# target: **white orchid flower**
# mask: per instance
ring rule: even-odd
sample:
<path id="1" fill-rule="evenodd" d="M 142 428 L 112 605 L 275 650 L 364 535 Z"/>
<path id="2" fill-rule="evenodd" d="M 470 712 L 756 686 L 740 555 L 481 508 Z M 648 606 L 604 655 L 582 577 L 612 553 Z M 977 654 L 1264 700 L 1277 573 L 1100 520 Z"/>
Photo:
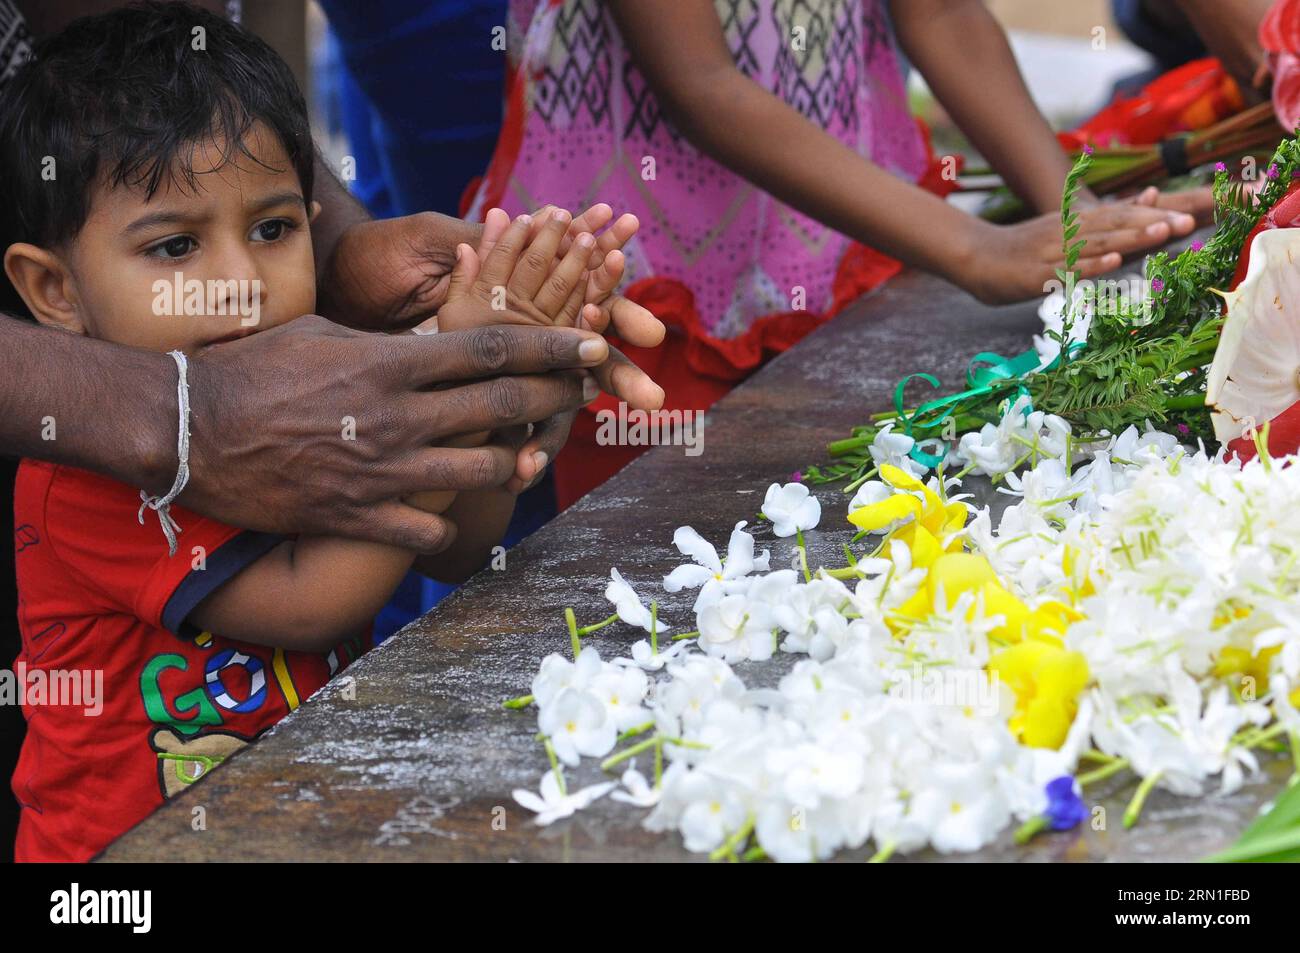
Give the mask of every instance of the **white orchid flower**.
<path id="1" fill-rule="evenodd" d="M 569 817 L 609 792 L 617 786 L 615 782 L 605 782 L 583 788 L 570 794 L 562 794 L 556 772 L 548 771 L 541 777 L 539 794 L 525 789 L 515 789 L 512 793 L 514 800 L 523 807 L 536 813 L 535 822 L 538 826 L 546 826 L 557 820 Z"/>
<path id="2" fill-rule="evenodd" d="M 784 486 L 774 483 L 769 486 L 761 511 L 772 523 L 774 535 L 782 538 L 792 536 L 798 532 L 815 528 L 820 520 L 821 510 L 820 503 L 804 483 L 788 483 Z"/>

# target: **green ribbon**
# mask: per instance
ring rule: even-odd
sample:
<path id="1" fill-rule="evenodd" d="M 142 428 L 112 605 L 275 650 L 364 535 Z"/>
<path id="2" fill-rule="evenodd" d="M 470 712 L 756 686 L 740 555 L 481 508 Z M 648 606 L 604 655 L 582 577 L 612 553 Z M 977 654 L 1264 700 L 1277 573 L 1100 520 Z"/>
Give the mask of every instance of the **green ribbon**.
<path id="1" fill-rule="evenodd" d="M 894 405 L 905 434 L 914 437 L 914 429 L 931 429 L 953 415 L 955 406 L 973 398 L 983 397 L 1001 388 L 1015 385 L 1017 398 L 1030 395 L 1021 379 L 1032 373 L 1051 370 L 1061 364 L 1060 354 L 1046 365 L 1041 365 L 1041 358 L 1035 349 L 1029 349 L 1014 357 L 1007 358 L 994 352 L 979 352 L 968 363 L 966 378 L 968 390 L 923 403 L 909 417 L 904 410 L 903 397 L 906 385 L 914 378 L 921 378 L 937 389 L 941 384 L 935 376 L 924 372 L 909 374 L 897 384 L 894 394 Z M 923 450 L 918 440 L 908 455 L 928 467 L 935 467 L 947 456 L 948 446 L 944 441 L 944 453 L 937 455 Z M 1086 345 L 1077 341 L 1069 344 L 1065 352 L 1070 358 Z M 1025 407 L 1026 415 L 1032 411 L 1032 403 Z"/>

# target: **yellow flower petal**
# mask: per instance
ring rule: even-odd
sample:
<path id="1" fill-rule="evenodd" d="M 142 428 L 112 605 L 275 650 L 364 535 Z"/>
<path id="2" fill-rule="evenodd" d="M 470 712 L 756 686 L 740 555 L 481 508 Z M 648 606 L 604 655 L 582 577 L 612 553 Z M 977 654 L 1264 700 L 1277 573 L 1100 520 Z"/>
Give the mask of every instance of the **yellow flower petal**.
<path id="1" fill-rule="evenodd" d="M 909 494 L 897 494 L 883 501 L 858 508 L 848 515 L 848 521 L 861 529 L 872 532 L 885 528 L 895 522 L 915 515 L 921 508 L 921 502 Z"/>

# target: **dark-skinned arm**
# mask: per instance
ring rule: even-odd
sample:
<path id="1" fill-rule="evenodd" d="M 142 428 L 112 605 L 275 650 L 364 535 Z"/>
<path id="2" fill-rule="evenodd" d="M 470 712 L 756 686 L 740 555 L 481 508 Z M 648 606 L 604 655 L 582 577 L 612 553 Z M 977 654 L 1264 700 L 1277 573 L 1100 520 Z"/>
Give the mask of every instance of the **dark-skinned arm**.
<path id="1" fill-rule="evenodd" d="M 995 227 L 968 216 L 929 193 L 878 168 L 739 71 L 734 64 L 715 10 L 710 0 L 611 0 L 610 6 L 630 54 L 676 127 L 700 150 L 794 208 L 851 237 L 946 278 L 991 302 L 1017 300 L 1039 294 L 1061 261 L 1059 216 L 1046 216 L 1017 226 Z M 1143 250 L 1195 227 L 1191 217 L 1150 207 L 1123 205 L 1090 210 L 1083 217 L 1081 236 L 1089 238 L 1088 256 L 1080 261 L 1080 273 L 1089 277 L 1118 266 L 1124 254 Z"/>

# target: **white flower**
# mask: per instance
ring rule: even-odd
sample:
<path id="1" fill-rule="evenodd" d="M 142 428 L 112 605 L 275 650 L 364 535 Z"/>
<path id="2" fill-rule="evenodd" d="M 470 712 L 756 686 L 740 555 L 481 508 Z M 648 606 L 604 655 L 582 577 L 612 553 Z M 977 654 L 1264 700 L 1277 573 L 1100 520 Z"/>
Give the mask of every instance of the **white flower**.
<path id="1" fill-rule="evenodd" d="M 674 543 L 680 552 L 694 560 L 694 564 L 679 565 L 664 580 L 664 589 L 671 594 L 686 588 L 701 588 L 694 608 L 697 612 L 706 603 L 720 597 L 726 592 L 742 589 L 747 585 L 745 579 L 751 572 L 767 572 L 769 567 L 769 552 L 764 550 L 760 557 L 754 557 L 755 544 L 752 535 L 743 531 L 745 521 L 739 521 L 730 537 L 725 567 L 713 545 L 707 542 L 692 527 L 679 527 L 674 534 Z"/>
<path id="2" fill-rule="evenodd" d="M 909 455 L 915 445 L 915 439 L 905 434 L 892 433 L 895 422 L 891 421 L 882 426 L 877 432 L 872 443 L 868 448 L 868 452 L 877 468 L 884 464 L 892 465 L 916 477 L 921 476 L 929 469 Z"/>
<path id="3" fill-rule="evenodd" d="M 550 738 L 557 757 L 567 765 L 576 766 L 582 756 L 601 757 L 609 753 L 616 743 L 617 731 L 614 720 L 608 715 L 605 704 L 592 693 L 571 688 L 564 688 L 549 705 L 540 708 L 538 722 L 540 732 Z"/>
<path id="4" fill-rule="evenodd" d="M 788 483 L 783 486 L 773 482 L 768 489 L 762 508 L 763 515 L 772 521 L 774 534 L 779 537 L 793 536 L 799 531 L 812 529 L 818 524 L 821 513 L 820 503 L 810 492 L 807 486 L 801 483 Z"/>
<path id="5" fill-rule="evenodd" d="M 680 827 L 686 849 L 693 852 L 707 852 L 719 847 L 728 836 L 736 831 L 745 820 L 746 810 L 737 793 L 722 782 L 696 770 L 685 774 L 675 783 L 673 795 L 684 803 L 680 820 Z"/>
<path id="6" fill-rule="evenodd" d="M 606 711 L 618 731 L 625 731 L 650 719 L 650 713 L 642 704 L 648 688 L 648 678 L 640 668 L 635 667 L 611 665 L 591 682 L 589 691 L 605 705 Z"/>
<path id="7" fill-rule="evenodd" d="M 538 675 L 534 677 L 531 690 L 538 708 L 544 708 L 566 688 L 584 690 L 603 669 L 598 651 L 594 647 L 588 646 L 582 649 L 576 661 L 572 662 L 558 654 L 550 654 L 542 661 Z"/>
<path id="8" fill-rule="evenodd" d="M 613 664 L 630 666 L 634 665 L 645 671 L 659 671 L 675 658 L 685 651 L 694 640 L 687 639 L 660 645 L 658 652 L 654 652 L 649 640 L 640 640 L 631 646 L 631 658 L 616 658 Z"/>
<path id="9" fill-rule="evenodd" d="M 555 771 L 548 771 L 541 777 L 540 794 L 524 789 L 516 789 L 512 792 L 514 800 L 525 808 L 536 813 L 535 823 L 540 826 L 546 826 L 557 820 L 571 816 L 616 787 L 615 782 L 604 782 L 584 788 L 567 795 L 561 794 L 558 777 Z"/>
<path id="10" fill-rule="evenodd" d="M 670 631 L 661 618 L 652 619 L 651 613 L 634 590 L 624 579 L 615 567 L 610 569 L 611 581 L 607 584 L 604 595 L 613 604 L 620 619 L 624 622 L 642 628 L 648 632 L 652 630 L 652 620 L 655 624 L 656 633 L 661 635 Z"/>
<path id="11" fill-rule="evenodd" d="M 776 647 L 776 624 L 772 608 L 753 601 L 742 595 L 729 595 L 707 605 L 701 609 L 697 618 L 700 647 L 707 653 L 728 662 L 747 660 L 761 661 L 771 657 Z"/>
<path id="12" fill-rule="evenodd" d="M 637 769 L 634 759 L 621 777 L 621 782 L 624 790 L 615 790 L 610 796 L 613 800 L 643 808 L 653 807 L 660 801 L 661 792 L 651 787 L 646 779 Z"/>

